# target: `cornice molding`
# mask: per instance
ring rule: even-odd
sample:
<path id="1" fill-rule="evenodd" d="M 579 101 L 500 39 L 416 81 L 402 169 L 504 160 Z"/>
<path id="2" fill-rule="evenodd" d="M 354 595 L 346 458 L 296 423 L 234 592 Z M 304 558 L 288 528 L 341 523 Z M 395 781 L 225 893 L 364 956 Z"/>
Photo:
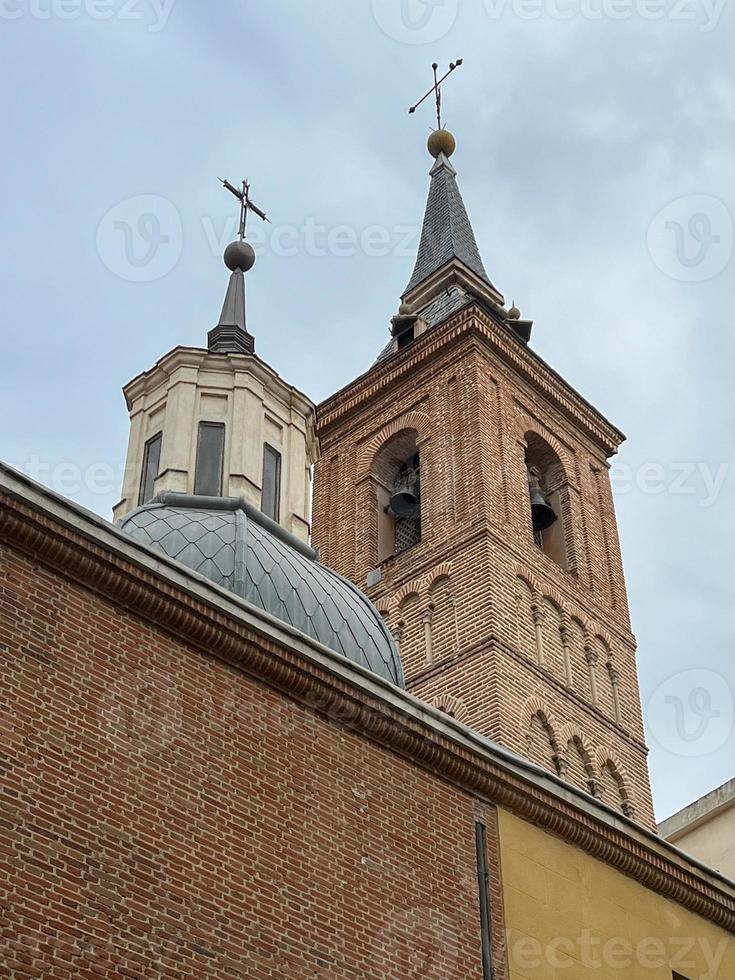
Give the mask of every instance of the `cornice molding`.
<path id="1" fill-rule="evenodd" d="M 194 374 L 190 381 L 206 387 L 206 382 L 199 379 L 200 373 L 222 374 L 231 377 L 237 386 L 243 386 L 245 376 L 254 377 L 268 391 L 290 408 L 294 408 L 303 416 L 314 415 L 316 410 L 314 403 L 301 391 L 284 381 L 274 369 L 255 355 L 228 353 L 217 353 L 201 348 L 178 346 L 161 357 L 151 369 L 136 376 L 123 387 L 123 392 L 129 412 L 137 399 L 155 390 L 168 382 L 177 370 L 189 368 Z"/>
<path id="2" fill-rule="evenodd" d="M 465 334 L 472 334 L 489 347 L 507 364 L 520 374 L 533 388 L 567 416 L 601 447 L 607 458 L 616 453 L 625 436 L 532 350 L 514 337 L 507 328 L 497 322 L 475 302 L 459 311 L 442 324 L 427 331 L 403 352 L 375 366 L 318 406 L 318 430 L 325 431 L 389 386 L 451 342 L 455 342 Z"/>
<path id="3" fill-rule="evenodd" d="M 111 525 L 0 464 L 0 540 L 189 645 L 240 668 L 249 675 L 403 757 L 482 800 L 501 807 L 580 848 L 647 887 L 735 934 L 735 885 L 592 798 L 475 733 L 422 702 L 288 628 L 177 564 L 134 542 Z"/>

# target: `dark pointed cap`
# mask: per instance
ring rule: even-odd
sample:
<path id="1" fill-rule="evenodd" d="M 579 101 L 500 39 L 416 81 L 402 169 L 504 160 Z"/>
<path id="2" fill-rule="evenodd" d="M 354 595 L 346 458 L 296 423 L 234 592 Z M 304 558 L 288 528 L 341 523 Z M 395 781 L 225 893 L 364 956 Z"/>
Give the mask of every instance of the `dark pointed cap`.
<path id="1" fill-rule="evenodd" d="M 230 244 L 224 252 L 225 265 L 232 270 L 223 306 L 217 326 L 208 332 L 208 349 L 214 353 L 228 353 L 253 354 L 255 350 L 255 339 L 248 331 L 246 325 L 245 280 L 244 272 L 251 268 L 255 260 L 255 254 L 250 243 L 241 240 Z"/>
<path id="2" fill-rule="evenodd" d="M 469 218 L 456 179 L 457 173 L 443 150 L 438 150 L 436 160 L 430 172 L 431 180 L 417 258 L 413 273 L 403 294 L 405 296 L 441 268 L 454 260 L 458 260 L 495 291 L 484 267 Z"/>

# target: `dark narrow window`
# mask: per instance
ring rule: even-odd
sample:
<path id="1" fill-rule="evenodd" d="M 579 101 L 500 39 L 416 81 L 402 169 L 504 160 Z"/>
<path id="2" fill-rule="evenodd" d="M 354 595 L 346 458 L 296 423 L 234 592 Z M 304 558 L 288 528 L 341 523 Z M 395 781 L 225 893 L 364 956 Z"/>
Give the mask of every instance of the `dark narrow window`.
<path id="1" fill-rule="evenodd" d="M 163 434 L 159 433 L 146 442 L 144 452 L 139 493 L 138 505 L 142 506 L 151 500 L 154 495 L 154 483 L 159 473 L 162 439 Z"/>
<path id="2" fill-rule="evenodd" d="M 489 875 L 487 862 L 486 829 L 484 825 L 478 822 L 476 826 L 476 848 L 479 895 L 483 980 L 493 980 L 494 976 L 492 958 L 492 935 L 490 914 Z"/>
<path id="3" fill-rule="evenodd" d="M 279 521 L 280 502 L 281 466 L 281 454 L 265 443 L 263 462 L 263 480 L 261 509 L 264 514 L 275 521 Z"/>
<path id="4" fill-rule="evenodd" d="M 220 496 L 222 491 L 222 474 L 223 468 L 225 427 L 222 423 L 200 422 L 199 428 L 194 486 L 194 493 L 198 495 Z"/>
<path id="5" fill-rule="evenodd" d="M 412 326 L 397 335 L 397 349 L 400 350 L 412 343 L 414 339 L 414 326 Z"/>

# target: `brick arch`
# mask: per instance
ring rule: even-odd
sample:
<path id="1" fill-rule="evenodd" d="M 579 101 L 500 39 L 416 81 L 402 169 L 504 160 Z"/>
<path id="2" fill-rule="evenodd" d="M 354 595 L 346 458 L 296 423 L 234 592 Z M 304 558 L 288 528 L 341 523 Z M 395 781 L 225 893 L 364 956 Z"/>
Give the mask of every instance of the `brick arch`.
<path id="1" fill-rule="evenodd" d="M 628 788 L 630 784 L 626 774 L 626 769 L 619 756 L 612 750 L 606 746 L 600 746 L 597 751 L 595 760 L 597 765 L 599 782 L 604 786 L 604 774 L 607 769 L 616 785 L 619 798 L 615 803 L 619 803 L 619 807 L 623 813 L 630 817 L 634 816 L 634 809 Z"/>
<path id="2" fill-rule="evenodd" d="M 534 716 L 538 715 L 542 715 L 554 732 L 556 737 L 556 733 L 559 729 L 555 716 L 540 697 L 533 695 L 527 699 L 523 706 L 520 719 L 524 729 L 529 726 Z"/>
<path id="3" fill-rule="evenodd" d="M 595 752 L 595 763 L 599 769 L 606 763 L 612 763 L 618 771 L 622 774 L 625 768 L 620 756 L 615 751 L 606 745 L 600 745 Z"/>
<path id="4" fill-rule="evenodd" d="M 541 592 L 540 598 L 550 603 L 562 617 L 566 616 L 566 612 L 563 599 L 557 591 L 552 589 L 546 589 Z"/>
<path id="5" fill-rule="evenodd" d="M 562 594 L 555 589 L 550 589 L 548 588 L 543 590 L 541 597 L 542 599 L 546 599 L 554 606 L 555 606 L 562 615 L 567 616 L 568 614 Z"/>
<path id="6" fill-rule="evenodd" d="M 603 631 L 594 631 L 592 638 L 600 641 L 609 655 L 612 655 L 612 642 L 609 634 Z"/>
<path id="7" fill-rule="evenodd" d="M 580 740 L 584 747 L 586 741 L 585 737 L 578 725 L 572 722 L 568 722 L 561 727 L 559 735 L 565 746 L 571 739 Z M 587 753 L 590 759 L 590 763 L 592 763 L 592 756 Z"/>
<path id="8" fill-rule="evenodd" d="M 461 699 L 454 695 L 449 694 L 436 698 L 433 703 L 437 709 L 452 716 L 457 721 L 461 723 L 465 723 L 469 715 L 469 710 L 466 705 Z"/>
<path id="9" fill-rule="evenodd" d="M 539 697 L 533 696 L 526 701 L 522 713 L 522 730 L 528 740 L 526 747 L 530 749 L 534 721 L 538 719 L 548 741 L 548 747 L 550 758 L 543 762 L 532 759 L 535 763 L 551 769 L 557 775 L 561 775 L 563 757 L 556 734 L 557 728 L 554 717 L 545 704 Z M 552 767 L 547 766 L 549 761 Z"/>
<path id="10" fill-rule="evenodd" d="M 396 435 L 405 431 L 416 431 L 419 440 L 428 439 L 431 434 L 431 422 L 429 417 L 425 412 L 412 411 L 393 421 L 383 428 L 362 450 L 359 457 L 357 467 L 357 477 L 358 481 L 368 476 L 375 458 L 385 444 Z"/>
<path id="11" fill-rule="evenodd" d="M 532 572 L 531 572 L 522 566 L 517 566 L 515 574 L 517 579 L 519 579 L 525 583 L 531 591 L 535 599 L 537 600 L 540 594 L 540 589 L 538 581 Z"/>
<path id="12" fill-rule="evenodd" d="M 596 796 L 598 792 L 598 768 L 593 757 L 588 748 L 587 740 L 579 728 L 574 723 L 568 723 L 562 727 L 560 735 L 565 760 L 568 766 L 571 762 L 569 751 L 570 744 L 574 743 L 576 751 L 580 758 L 585 773 L 587 785 L 579 787 Z"/>
<path id="13" fill-rule="evenodd" d="M 514 434 L 518 442 L 526 442 L 525 435 L 532 433 L 547 443 L 557 456 L 561 464 L 568 482 L 575 487 L 578 483 L 576 465 L 576 461 L 567 448 L 551 433 L 535 421 L 525 416 L 520 416 L 516 422 Z"/>
<path id="14" fill-rule="evenodd" d="M 442 562 L 421 581 L 428 592 L 439 579 L 445 578 L 450 579 L 452 570 L 451 562 Z"/>
<path id="15" fill-rule="evenodd" d="M 414 598 L 420 601 L 421 597 L 420 593 L 416 587 L 412 585 L 406 585 L 395 595 L 392 605 L 395 610 L 399 611 L 404 608 L 408 600 Z"/>

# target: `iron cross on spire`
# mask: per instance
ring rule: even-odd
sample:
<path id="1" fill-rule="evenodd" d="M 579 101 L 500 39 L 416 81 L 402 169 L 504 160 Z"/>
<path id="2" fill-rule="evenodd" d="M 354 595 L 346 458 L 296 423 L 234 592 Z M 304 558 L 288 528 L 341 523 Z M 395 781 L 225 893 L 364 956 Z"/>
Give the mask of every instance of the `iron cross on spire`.
<path id="1" fill-rule="evenodd" d="M 437 129 L 442 130 L 441 115 L 441 85 L 452 72 L 463 64 L 463 59 L 459 59 L 455 62 L 450 63 L 448 70 L 440 80 L 438 77 L 438 64 L 433 62 L 434 84 L 429 90 L 416 104 L 409 108 L 409 114 L 413 114 L 420 105 L 433 93 L 435 93 L 436 102 L 437 124 Z"/>
<path id="2" fill-rule="evenodd" d="M 259 208 L 249 197 L 250 184 L 245 180 L 241 183 L 243 188 L 239 189 L 225 179 L 220 178 L 222 185 L 240 200 L 240 214 L 239 239 L 244 241 L 248 211 L 252 211 L 264 221 L 270 222 L 264 211 Z"/>

